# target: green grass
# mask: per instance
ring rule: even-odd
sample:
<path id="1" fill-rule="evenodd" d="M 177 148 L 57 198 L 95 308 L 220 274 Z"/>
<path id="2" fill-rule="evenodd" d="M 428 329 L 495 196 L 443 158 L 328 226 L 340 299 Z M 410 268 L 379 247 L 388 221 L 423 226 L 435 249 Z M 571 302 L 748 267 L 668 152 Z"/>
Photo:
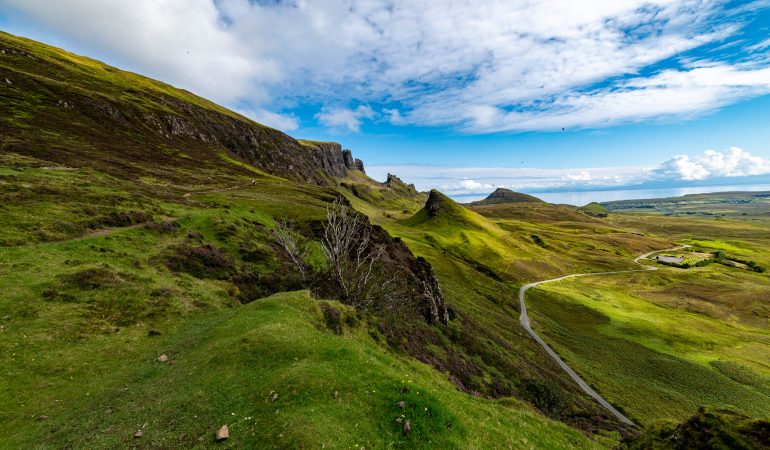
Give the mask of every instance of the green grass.
<path id="1" fill-rule="evenodd" d="M 764 381 L 770 377 L 770 333 L 767 328 L 770 311 L 753 310 L 764 315 L 765 326 L 759 326 L 754 317 L 741 321 L 734 308 L 755 308 L 759 305 L 751 301 L 751 291 L 770 292 L 770 284 L 760 276 L 718 266 L 685 270 L 664 268 L 661 272 L 593 277 L 548 284 L 531 291 L 529 301 L 536 327 L 544 333 L 548 342 L 611 402 L 622 407 L 631 417 L 646 423 L 662 418 L 682 420 L 702 404 L 716 408 L 729 406 L 742 413 L 756 417 L 770 417 L 770 391 Z M 711 296 L 695 301 L 694 292 L 708 293 L 712 289 L 726 291 L 730 285 L 741 289 L 724 299 L 715 291 Z M 729 277 L 741 279 L 740 285 L 727 281 Z"/>
<path id="2" fill-rule="evenodd" d="M 208 447 L 213 444 L 214 433 L 223 423 L 229 426 L 232 438 L 220 446 L 228 448 L 259 447 L 269 445 L 295 448 L 321 445 L 334 448 L 424 447 L 429 448 L 488 448 L 496 445 L 559 448 L 584 448 L 600 446 L 560 423 L 548 421 L 520 404 L 477 399 L 457 391 L 440 373 L 427 366 L 388 354 L 363 328 L 349 329 L 341 336 L 324 329 L 317 302 L 300 292 L 281 294 L 240 307 L 205 313 L 162 329 L 161 337 L 148 337 L 139 330 L 129 329 L 105 337 L 72 342 L 63 357 L 61 352 L 41 352 L 43 345 L 28 345 L 14 353 L 13 383 L 5 388 L 3 411 L 17 413 L 3 418 L 4 447 L 26 447 L 44 443 L 41 448 L 81 447 L 98 448 L 124 448 L 131 445 L 170 448 Z M 393 420 L 402 414 L 412 422 L 413 432 L 406 438 Z M 173 363 L 155 362 L 157 355 L 166 353 Z M 23 339 L 10 328 L 5 339 Z M 132 436 L 139 428 L 145 432 L 140 440 Z M 404 411 L 395 405 L 400 400 L 407 402 Z M 42 388 L 31 393 L 24 385 Z M 36 420 L 39 415 L 49 416 L 47 421 Z M 278 400 L 271 401 L 273 391 L 279 394 Z M 409 387 L 409 393 L 401 394 L 401 387 Z"/>
<path id="3" fill-rule="evenodd" d="M 606 217 L 609 211 L 605 207 L 598 203 L 593 202 L 578 208 L 578 210 L 587 214 L 594 217 Z"/>
<path id="4" fill-rule="evenodd" d="M 683 241 L 684 243 L 700 247 L 703 247 L 711 249 L 722 250 L 730 252 L 745 253 L 746 251 L 745 246 L 738 243 L 732 243 L 717 239 L 713 240 L 695 239 L 687 239 Z"/>

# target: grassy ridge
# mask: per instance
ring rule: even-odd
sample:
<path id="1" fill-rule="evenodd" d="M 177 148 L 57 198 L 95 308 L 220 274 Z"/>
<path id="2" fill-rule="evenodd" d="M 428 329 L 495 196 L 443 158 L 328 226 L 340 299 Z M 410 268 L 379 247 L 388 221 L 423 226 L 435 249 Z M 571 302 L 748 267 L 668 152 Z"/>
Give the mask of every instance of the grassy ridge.
<path id="1" fill-rule="evenodd" d="M 320 445 L 336 448 L 414 447 L 419 448 L 487 448 L 494 445 L 563 448 L 599 447 L 564 425 L 546 421 L 522 407 L 465 396 L 430 367 L 394 357 L 381 349 L 362 328 L 347 328 L 343 337 L 326 330 L 316 301 L 301 292 L 280 294 L 239 308 L 206 314 L 168 331 L 163 337 L 139 343 L 132 367 L 110 377 L 109 382 L 87 388 L 87 398 L 51 413 L 48 421 L 32 423 L 37 439 L 17 429 L 9 443 L 23 447 L 45 435 L 50 449 L 69 445 L 105 448 L 123 448 L 127 445 L 188 448 L 212 445 L 215 430 L 228 423 L 232 437 L 220 447 L 229 448 L 276 446 L 297 448 Z M 405 437 L 394 419 L 402 415 L 411 421 L 413 432 Z M 155 362 L 155 355 L 166 353 L 174 364 Z M 88 360 L 104 369 L 111 361 Z M 145 436 L 138 440 L 132 436 L 141 428 Z M 407 404 L 403 410 L 395 404 L 402 400 Z"/>

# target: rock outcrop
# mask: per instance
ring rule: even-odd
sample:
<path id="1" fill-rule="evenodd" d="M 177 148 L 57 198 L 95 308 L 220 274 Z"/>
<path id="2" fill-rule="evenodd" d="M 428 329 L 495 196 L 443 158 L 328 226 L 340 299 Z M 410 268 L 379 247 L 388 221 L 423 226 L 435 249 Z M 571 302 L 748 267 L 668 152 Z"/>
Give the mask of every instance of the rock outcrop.
<path id="1" fill-rule="evenodd" d="M 388 173 L 385 183 L 389 188 L 399 188 L 404 187 L 412 192 L 417 193 L 416 188 L 414 184 L 407 184 L 394 174 Z"/>
<path id="2" fill-rule="evenodd" d="M 449 314 L 440 285 L 431 265 L 423 257 L 417 257 L 415 264 L 415 273 L 422 289 L 422 293 L 425 307 L 424 312 L 425 317 L 428 323 L 448 323 L 449 318 Z"/>
<path id="3" fill-rule="evenodd" d="M 353 158 L 351 150 L 345 149 L 347 150 L 343 150 L 343 158 L 345 167 L 349 170 L 357 170 L 361 172 L 365 173 L 364 166 L 363 162 L 359 159 L 355 159 Z"/>

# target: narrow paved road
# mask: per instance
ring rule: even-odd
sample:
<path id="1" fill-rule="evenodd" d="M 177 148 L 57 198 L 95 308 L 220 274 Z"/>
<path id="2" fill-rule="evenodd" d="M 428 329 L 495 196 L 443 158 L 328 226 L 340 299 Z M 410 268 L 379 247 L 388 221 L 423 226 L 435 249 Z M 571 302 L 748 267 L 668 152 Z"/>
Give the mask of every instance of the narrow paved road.
<path id="1" fill-rule="evenodd" d="M 637 425 L 620 412 L 602 397 L 593 389 L 547 345 L 543 339 L 532 330 L 530 323 L 525 302 L 525 293 L 530 289 L 544 283 L 554 282 L 577 277 L 651 271 L 657 270 L 657 267 L 641 265 L 640 260 L 644 259 L 655 253 L 678 250 L 688 246 L 680 246 L 674 248 L 654 251 L 647 253 L 636 258 L 634 262 L 643 266 L 643 269 L 587 273 L 573 274 L 557 278 L 531 283 L 521 287 L 519 292 L 520 310 L 520 323 L 525 329 L 546 351 L 557 363 L 580 387 L 585 392 L 592 397 L 600 404 L 614 415 L 617 419 L 626 424 L 634 426 Z"/>

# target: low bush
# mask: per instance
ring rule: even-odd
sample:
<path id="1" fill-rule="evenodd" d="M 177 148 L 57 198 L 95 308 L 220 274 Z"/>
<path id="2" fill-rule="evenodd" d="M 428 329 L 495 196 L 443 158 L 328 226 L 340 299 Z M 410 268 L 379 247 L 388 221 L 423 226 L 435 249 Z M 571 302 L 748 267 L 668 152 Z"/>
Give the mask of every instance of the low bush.
<path id="1" fill-rule="evenodd" d="M 557 418 L 561 416 L 567 408 L 566 395 L 562 388 L 552 381 L 545 379 L 526 379 L 522 381 L 520 389 L 523 398 L 533 404 L 545 414 L 553 418 Z"/>
<path id="2" fill-rule="evenodd" d="M 745 450 L 765 448 L 770 447 L 770 421 L 759 419 L 753 420 L 730 411 L 724 411 L 714 412 L 701 408 L 696 414 L 680 424 L 665 422 L 655 424 L 638 434 L 624 437 L 621 447 L 627 449 L 676 449 L 680 450 L 699 449 L 736 449 Z"/>
<path id="3" fill-rule="evenodd" d="M 173 247 L 164 253 L 161 257 L 162 262 L 170 271 L 188 273 L 198 278 L 227 279 L 231 277 L 236 271 L 234 260 L 222 250 L 210 244 L 195 247 L 186 245 L 181 245 Z"/>
<path id="4" fill-rule="evenodd" d="M 144 226 L 149 230 L 161 233 L 172 233 L 176 232 L 179 227 L 179 223 L 172 221 L 167 221 L 155 222 L 153 221 L 148 223 Z"/>
<path id="5" fill-rule="evenodd" d="M 531 237 L 534 243 L 539 246 L 543 248 L 546 248 L 546 245 L 544 241 L 538 235 L 533 234 Z"/>
<path id="6" fill-rule="evenodd" d="M 80 271 L 60 276 L 61 281 L 66 285 L 72 288 L 81 289 L 85 290 L 111 287 L 115 287 L 124 282 L 133 280 L 136 277 L 131 274 L 118 272 L 106 264 L 99 267 L 95 267 L 84 269 Z"/>
<path id="7" fill-rule="evenodd" d="M 104 227 L 121 227 L 150 222 L 153 220 L 152 214 L 145 211 L 121 211 L 117 212 L 114 212 L 92 219 L 88 223 L 89 227 L 93 229 Z"/>

